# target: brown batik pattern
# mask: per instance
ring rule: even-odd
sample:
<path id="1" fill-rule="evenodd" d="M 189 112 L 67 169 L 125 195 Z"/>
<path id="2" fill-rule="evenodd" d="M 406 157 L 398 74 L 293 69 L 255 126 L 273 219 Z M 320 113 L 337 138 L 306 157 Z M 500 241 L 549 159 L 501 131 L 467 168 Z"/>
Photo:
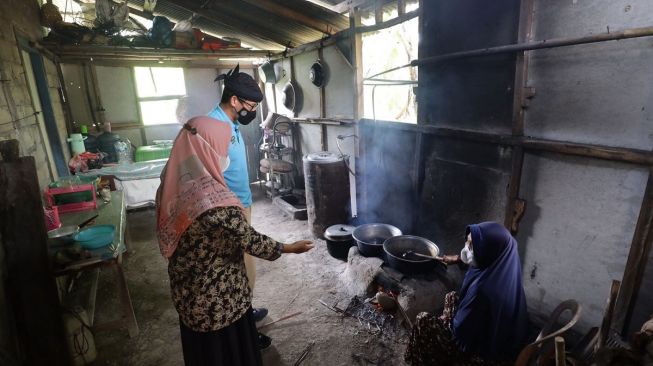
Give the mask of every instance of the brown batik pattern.
<path id="1" fill-rule="evenodd" d="M 192 330 L 199 332 L 215 331 L 227 326 L 242 317 L 251 305 L 251 294 L 248 284 L 243 257 L 244 252 L 268 260 L 275 260 L 280 256 L 283 244 L 255 231 L 247 222 L 241 210 L 236 207 L 219 207 L 207 211 L 195 220 L 180 238 L 177 249 L 170 258 L 168 268 L 173 302 L 183 323 Z"/>
<path id="2" fill-rule="evenodd" d="M 486 361 L 477 356 L 473 356 L 463 353 L 454 342 L 452 334 L 452 323 L 456 311 L 457 295 L 455 290 L 445 295 L 445 306 L 441 317 L 425 312 L 418 314 L 410 336 L 409 343 L 404 356 L 406 361 L 413 366 L 504 366 L 511 365 L 508 363 Z"/>

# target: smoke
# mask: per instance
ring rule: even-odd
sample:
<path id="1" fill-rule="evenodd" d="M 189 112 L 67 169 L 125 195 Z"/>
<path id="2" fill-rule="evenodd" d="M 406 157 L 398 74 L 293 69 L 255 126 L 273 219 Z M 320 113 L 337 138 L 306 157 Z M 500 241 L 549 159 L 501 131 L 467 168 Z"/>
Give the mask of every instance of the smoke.
<path id="1" fill-rule="evenodd" d="M 364 223 L 380 222 L 393 225 L 401 229 L 405 233 L 411 233 L 418 210 L 417 196 L 415 178 L 415 157 L 417 153 L 415 139 L 415 133 L 387 127 L 388 123 L 376 122 L 364 122 L 360 125 L 364 148 L 361 152 L 360 159 L 364 168 L 358 170 L 359 177 L 358 186 L 359 222 Z"/>

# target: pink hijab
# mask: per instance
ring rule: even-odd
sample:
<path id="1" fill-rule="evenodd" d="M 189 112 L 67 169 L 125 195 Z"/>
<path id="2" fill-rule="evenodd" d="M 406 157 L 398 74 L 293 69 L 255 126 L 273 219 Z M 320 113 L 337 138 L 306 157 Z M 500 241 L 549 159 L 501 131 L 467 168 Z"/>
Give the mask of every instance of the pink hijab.
<path id="1" fill-rule="evenodd" d="M 161 184 L 157 192 L 156 206 L 157 214 L 157 233 L 161 254 L 168 259 L 176 249 L 181 236 L 197 217 L 208 210 L 218 207 L 235 206 L 243 209 L 239 199 L 227 188 L 222 171 L 227 162 L 228 150 L 231 138 L 231 128 L 228 124 L 208 117 L 203 116 L 190 119 L 176 137 L 171 154 L 161 176 Z"/>

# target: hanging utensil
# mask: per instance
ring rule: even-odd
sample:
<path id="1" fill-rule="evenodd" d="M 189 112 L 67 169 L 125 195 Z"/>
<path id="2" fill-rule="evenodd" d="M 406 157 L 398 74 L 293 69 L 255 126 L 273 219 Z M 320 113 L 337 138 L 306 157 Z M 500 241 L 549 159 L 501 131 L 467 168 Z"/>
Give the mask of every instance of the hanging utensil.
<path id="1" fill-rule="evenodd" d="M 294 80 L 294 71 L 293 60 L 291 56 L 290 61 L 290 71 L 289 80 L 286 84 L 282 90 L 282 103 L 288 110 L 292 112 L 294 117 L 301 111 L 302 107 L 302 94 L 301 89 L 298 84 Z"/>
<path id="2" fill-rule="evenodd" d="M 402 257 L 405 258 L 412 256 L 435 260 L 439 261 L 447 265 L 447 264 L 448 263 L 444 262 L 444 258 L 440 256 L 434 256 L 417 253 L 411 250 L 402 254 Z"/>

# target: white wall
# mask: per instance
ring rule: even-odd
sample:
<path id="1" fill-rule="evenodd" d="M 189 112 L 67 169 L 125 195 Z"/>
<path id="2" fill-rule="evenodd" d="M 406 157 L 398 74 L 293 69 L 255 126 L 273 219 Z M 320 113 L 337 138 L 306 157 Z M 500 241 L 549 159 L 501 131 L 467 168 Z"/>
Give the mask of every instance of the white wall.
<path id="1" fill-rule="evenodd" d="M 143 127 L 145 140 L 140 127 L 134 126 L 141 124 L 132 67 L 105 66 L 94 65 L 97 78 L 100 105 L 105 110 L 103 114 L 104 120 L 112 123 L 113 130 L 120 135 L 127 138 L 136 146 L 151 144 L 153 140 L 174 139 L 182 124 L 157 125 Z M 185 114 L 182 118 L 183 122 L 192 116 L 205 115 L 219 102 L 219 94 L 216 83 L 213 82 L 217 74 L 216 69 L 208 68 L 185 68 L 184 73 L 187 94 Z M 63 67 L 66 84 L 74 120 L 77 125 L 86 124 L 90 126 L 93 119 L 88 102 L 87 89 L 87 84 L 84 79 L 83 69 L 81 65 L 69 64 Z M 94 90 L 90 89 L 91 99 L 95 99 Z"/>
<path id="2" fill-rule="evenodd" d="M 323 48 L 323 57 L 320 61 L 327 71 L 325 90 L 325 109 L 327 118 L 344 119 L 352 119 L 354 114 L 354 74 L 352 69 L 334 45 Z M 302 108 L 297 114 L 297 118 L 320 118 L 320 90 L 310 82 L 309 75 L 310 66 L 318 57 L 318 51 L 311 51 L 294 57 L 295 81 L 301 90 L 303 98 Z M 290 80 L 290 59 L 274 61 L 278 80 L 276 84 L 266 84 L 266 98 L 271 111 L 291 117 L 292 113 L 283 106 L 282 99 L 282 91 L 284 87 Z M 301 151 L 303 155 L 314 152 L 322 151 L 322 130 L 320 125 L 300 123 L 299 128 L 301 143 Z M 336 136 L 355 134 L 354 126 L 339 126 L 327 125 L 327 142 L 329 151 L 338 152 L 336 141 Z M 352 169 L 356 169 L 353 137 L 340 142 L 344 153 L 349 155 Z M 355 178 L 350 175 L 350 182 L 353 212 L 355 212 L 356 202 Z M 276 106 L 273 97 L 273 87 L 276 92 Z"/>

